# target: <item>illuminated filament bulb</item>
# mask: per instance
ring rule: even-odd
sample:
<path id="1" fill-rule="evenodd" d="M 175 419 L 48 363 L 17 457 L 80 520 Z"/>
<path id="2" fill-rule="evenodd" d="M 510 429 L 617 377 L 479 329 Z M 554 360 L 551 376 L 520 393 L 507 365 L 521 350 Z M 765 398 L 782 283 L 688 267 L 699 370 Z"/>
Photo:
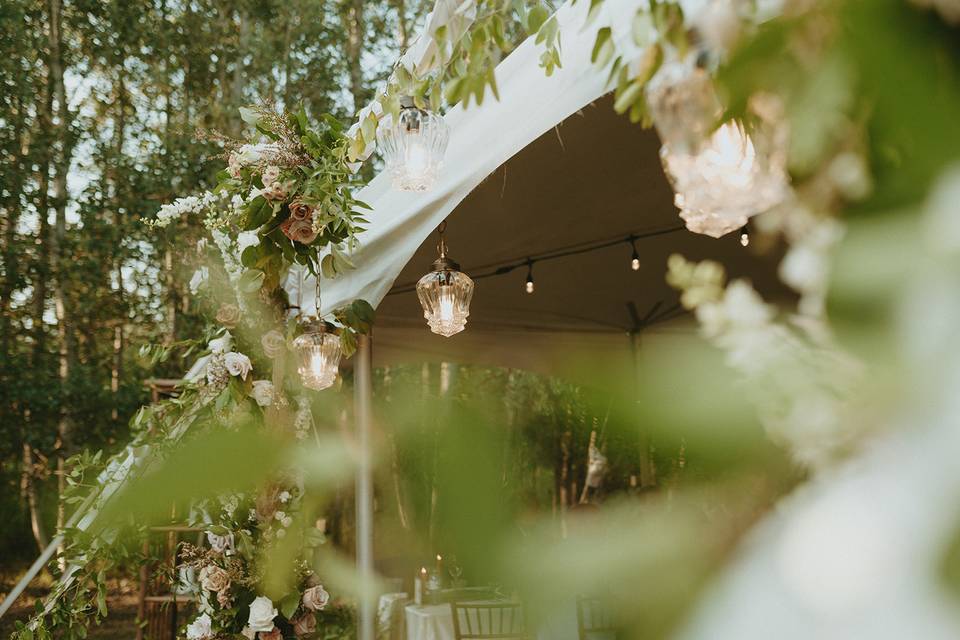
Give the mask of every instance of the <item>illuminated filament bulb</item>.
<path id="1" fill-rule="evenodd" d="M 528 272 L 525 284 L 525 290 L 528 295 L 534 293 L 535 287 L 532 272 L 532 261 L 528 266 Z"/>
<path id="2" fill-rule="evenodd" d="M 747 247 L 750 242 L 748 231 L 745 226 L 741 231 L 740 238 L 740 242 L 743 247 Z"/>
<path id="3" fill-rule="evenodd" d="M 438 317 L 440 321 L 445 323 L 454 321 L 455 303 L 455 295 L 454 288 L 449 285 L 444 285 L 439 287 L 438 304 Z"/>

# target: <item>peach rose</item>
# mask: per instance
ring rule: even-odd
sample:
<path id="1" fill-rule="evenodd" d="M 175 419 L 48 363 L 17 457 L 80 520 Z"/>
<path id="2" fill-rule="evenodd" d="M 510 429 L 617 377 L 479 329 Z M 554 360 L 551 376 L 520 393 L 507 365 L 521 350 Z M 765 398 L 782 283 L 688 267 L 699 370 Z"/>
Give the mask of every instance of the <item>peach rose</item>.
<path id="1" fill-rule="evenodd" d="M 281 231 L 291 240 L 305 244 L 309 244 L 315 240 L 318 234 L 313 228 L 313 220 L 297 220 L 291 215 L 281 226 Z"/>
<path id="2" fill-rule="evenodd" d="M 306 589 L 303 595 L 302 600 L 303 605 L 308 609 L 312 611 L 317 611 L 323 609 L 329 601 L 329 593 L 324 589 L 322 585 L 317 585 Z"/>
<path id="3" fill-rule="evenodd" d="M 298 199 L 293 201 L 289 206 L 291 214 L 290 217 L 297 220 L 308 220 L 312 221 L 314 208 L 310 205 Z"/>
<path id="4" fill-rule="evenodd" d="M 233 304 L 223 304 L 218 310 L 216 314 L 216 321 L 225 327 L 231 329 L 235 327 L 239 321 L 241 313 L 239 307 Z"/>
<path id="5" fill-rule="evenodd" d="M 317 625 L 315 614 L 309 611 L 308 611 L 291 621 L 294 632 L 298 637 L 302 637 L 311 635 L 316 631 Z"/>
<path id="6" fill-rule="evenodd" d="M 217 592 L 224 591 L 229 588 L 230 584 L 229 574 L 221 568 L 215 565 L 206 565 L 201 571 L 199 577 L 200 583 L 203 588 L 208 591 Z"/>
<path id="7" fill-rule="evenodd" d="M 260 632 L 259 635 L 260 640 L 283 640 L 282 632 L 279 628 L 275 626 L 272 630 L 264 632 Z"/>

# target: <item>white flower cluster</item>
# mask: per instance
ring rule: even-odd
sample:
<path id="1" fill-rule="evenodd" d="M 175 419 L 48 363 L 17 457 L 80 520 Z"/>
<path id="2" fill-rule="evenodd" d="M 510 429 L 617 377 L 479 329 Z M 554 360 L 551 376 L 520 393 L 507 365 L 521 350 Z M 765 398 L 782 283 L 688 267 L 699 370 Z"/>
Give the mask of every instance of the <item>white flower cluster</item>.
<path id="1" fill-rule="evenodd" d="M 206 640 L 213 637 L 212 621 L 208 613 L 204 613 L 199 616 L 190 624 L 186 627 L 186 636 L 188 640 Z"/>
<path id="2" fill-rule="evenodd" d="M 233 241 L 227 233 L 217 230 L 212 230 L 211 232 L 214 242 L 219 250 L 224 261 L 224 266 L 232 282 L 235 283 L 239 278 L 243 271 L 243 267 L 238 257 L 237 245 Z"/>
<path id="3" fill-rule="evenodd" d="M 297 400 L 298 408 L 295 415 L 294 424 L 295 432 L 297 439 L 302 440 L 307 438 L 314 425 L 311 407 L 309 399 L 300 396 Z"/>
<path id="4" fill-rule="evenodd" d="M 165 227 L 174 221 L 187 214 L 197 214 L 201 213 L 217 202 L 219 198 L 216 194 L 208 191 L 199 196 L 190 196 L 179 198 L 172 203 L 162 205 L 153 224 L 155 227 Z"/>
<path id="5" fill-rule="evenodd" d="M 793 322 L 793 326 L 777 321 L 774 307 L 766 303 L 746 280 L 734 280 L 723 288 L 724 270 L 715 263 L 692 264 L 679 256 L 670 256 L 668 282 L 683 291 L 681 300 L 686 308 L 694 310 L 704 335 L 726 353 L 726 363 L 743 375 L 752 400 L 758 408 L 761 421 L 773 439 L 786 443 L 800 463 L 817 466 L 830 460 L 835 452 L 855 436 L 842 419 L 847 397 L 860 372 L 859 365 L 832 344 L 816 323 Z"/>
<path id="6" fill-rule="evenodd" d="M 189 283 L 189 288 L 191 295 L 197 295 L 200 289 L 204 287 L 209 282 L 209 271 L 206 266 L 202 266 L 194 272 Z"/>
<path id="7" fill-rule="evenodd" d="M 235 151 L 231 153 L 228 159 L 228 172 L 234 178 L 240 178 L 242 168 L 270 161 L 277 155 L 277 149 L 276 145 L 267 143 L 259 144 L 247 144 L 243 145 Z"/>
<path id="8" fill-rule="evenodd" d="M 221 337 L 211 340 L 208 344 L 211 354 L 205 369 L 207 385 L 214 389 L 219 389 L 226 385 L 232 375 L 245 380 L 247 375 L 252 371 L 252 364 L 248 356 L 238 352 L 232 351 L 233 341 L 230 332 L 225 332 Z"/>
<path id="9" fill-rule="evenodd" d="M 255 380 L 253 384 L 251 395 L 260 407 L 267 407 L 273 405 L 274 395 L 274 387 L 271 381 L 265 380 Z"/>
<path id="10" fill-rule="evenodd" d="M 375 99 L 360 111 L 356 121 L 347 131 L 345 135 L 351 140 L 349 169 L 355 173 L 376 149 L 376 130 L 384 114 L 383 106 L 379 100 Z M 387 126 L 385 119 L 383 124 Z"/>
<path id="11" fill-rule="evenodd" d="M 217 553 L 228 555 L 232 555 L 234 551 L 234 537 L 233 533 L 229 533 L 221 535 L 208 531 L 206 534 L 207 538 L 212 550 Z"/>

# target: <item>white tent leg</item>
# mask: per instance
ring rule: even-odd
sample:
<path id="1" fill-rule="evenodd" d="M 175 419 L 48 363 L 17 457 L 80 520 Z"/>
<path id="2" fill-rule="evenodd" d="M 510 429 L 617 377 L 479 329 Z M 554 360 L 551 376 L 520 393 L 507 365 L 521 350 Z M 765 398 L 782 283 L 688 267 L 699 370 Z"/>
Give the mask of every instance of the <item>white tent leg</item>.
<path id="1" fill-rule="evenodd" d="M 356 540 L 357 566 L 364 587 L 360 596 L 358 623 L 358 640 L 375 640 L 375 608 L 374 595 L 371 591 L 373 575 L 373 486 L 371 458 L 372 404 L 372 341 L 370 336 L 360 335 L 358 341 L 355 363 L 355 415 L 360 458 L 356 480 L 356 502 L 357 536 Z"/>

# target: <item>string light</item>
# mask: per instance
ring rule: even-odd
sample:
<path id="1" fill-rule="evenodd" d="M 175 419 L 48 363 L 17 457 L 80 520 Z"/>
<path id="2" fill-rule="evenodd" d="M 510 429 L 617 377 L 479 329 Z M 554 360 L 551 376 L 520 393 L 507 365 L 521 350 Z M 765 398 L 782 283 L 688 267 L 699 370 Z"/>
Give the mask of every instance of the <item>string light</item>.
<path id="1" fill-rule="evenodd" d="M 528 272 L 525 285 L 525 290 L 528 295 L 534 293 L 535 288 L 532 271 L 533 263 L 532 261 L 528 261 Z"/>
<path id="2" fill-rule="evenodd" d="M 594 240 L 546 251 L 534 257 L 519 257 L 475 268 L 479 271 L 471 276 L 471 281 L 501 276 L 511 273 L 526 266 L 531 262 L 538 263 L 599 251 L 637 240 L 686 231 L 683 225 L 664 228 L 646 232 L 634 233 L 626 236 L 620 235 L 610 239 Z M 386 295 L 395 295 L 413 292 L 417 290 L 417 281 L 394 286 Z M 631 258 L 631 270 L 633 265 Z M 639 252 L 637 256 L 639 261 Z"/>
<path id="3" fill-rule="evenodd" d="M 630 236 L 630 242 L 632 247 L 631 266 L 632 271 L 639 271 L 640 267 L 640 261 L 638 252 L 635 243 L 636 239 L 634 236 Z"/>
<path id="4" fill-rule="evenodd" d="M 740 238 L 740 242 L 743 247 L 748 247 L 750 240 L 748 230 L 745 225 L 741 230 Z"/>

